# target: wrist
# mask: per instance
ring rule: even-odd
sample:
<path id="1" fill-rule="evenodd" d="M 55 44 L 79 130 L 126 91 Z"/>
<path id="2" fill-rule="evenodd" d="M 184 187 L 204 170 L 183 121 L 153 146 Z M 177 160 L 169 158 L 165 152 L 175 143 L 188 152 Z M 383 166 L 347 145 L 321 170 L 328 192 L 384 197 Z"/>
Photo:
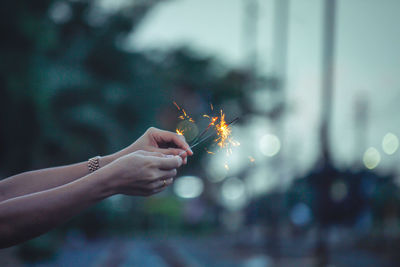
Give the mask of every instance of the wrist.
<path id="1" fill-rule="evenodd" d="M 112 162 L 118 158 L 116 154 L 112 154 L 105 156 L 101 156 L 99 160 L 99 166 L 100 168 L 104 167 Z"/>
<path id="2" fill-rule="evenodd" d="M 117 186 L 116 181 L 118 179 L 114 179 L 116 176 L 114 169 L 107 166 L 92 174 L 97 176 L 95 178 L 99 194 L 102 198 L 106 198 L 116 194 L 118 194 Z"/>

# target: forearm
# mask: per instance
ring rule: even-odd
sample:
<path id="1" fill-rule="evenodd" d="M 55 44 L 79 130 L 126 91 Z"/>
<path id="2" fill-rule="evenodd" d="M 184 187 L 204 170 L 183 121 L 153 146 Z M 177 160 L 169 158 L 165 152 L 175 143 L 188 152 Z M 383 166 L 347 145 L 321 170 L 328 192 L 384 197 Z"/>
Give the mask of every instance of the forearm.
<path id="1" fill-rule="evenodd" d="M 21 196 L 54 188 L 74 181 L 88 174 L 89 173 L 88 169 L 87 162 L 83 162 L 65 166 L 56 167 L 27 172 L 12 176 L 1 181 L 0 182 L 0 203 L 5 200 Z M 110 163 L 115 159 L 114 155 L 100 157 L 100 167 L 104 167 Z"/>
<path id="2" fill-rule="evenodd" d="M 109 182 L 112 173 L 106 168 L 86 176 L 81 179 L 72 182 L 49 190 L 22 196 L 7 200 L 0 203 L 0 248 L 8 247 L 27 240 L 42 234 L 50 230 L 56 226 L 66 221 L 83 210 L 97 202 L 115 193 L 114 188 Z"/>

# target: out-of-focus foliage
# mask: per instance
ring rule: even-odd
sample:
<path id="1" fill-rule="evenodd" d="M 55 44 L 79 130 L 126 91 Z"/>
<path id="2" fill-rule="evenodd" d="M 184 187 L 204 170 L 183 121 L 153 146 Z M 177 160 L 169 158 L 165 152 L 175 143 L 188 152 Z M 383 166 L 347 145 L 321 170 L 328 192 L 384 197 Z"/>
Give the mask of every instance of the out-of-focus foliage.
<path id="1" fill-rule="evenodd" d="M 222 97 L 240 97 L 245 75 L 238 72 L 226 70 L 212 59 L 200 57 L 186 49 L 162 53 L 153 50 L 147 54 L 126 51 L 126 36 L 134 31 L 151 8 L 160 1 L 132 1 L 121 9 L 112 10 L 102 7 L 101 1 L 18 1 L 5 4 L 7 8 L 2 9 L 1 24 L 3 40 L 0 45 L 1 65 L 0 88 L 1 126 L 1 171 L 4 176 L 29 169 L 82 160 L 93 154 L 106 154 L 128 144 L 149 126 L 155 125 L 171 127 L 170 123 L 161 123 L 160 112 L 174 97 L 174 93 L 194 94 L 206 101 L 221 102 Z M 215 72 L 218 67 L 221 71 Z"/>
<path id="2" fill-rule="evenodd" d="M 104 7 L 105 1 L 78 1 L 22 0 L 5 2 L 0 12 L 2 42 L 0 42 L 0 152 L 0 178 L 28 170 L 76 162 L 97 154 L 104 155 L 115 151 L 129 144 L 150 126 L 157 126 L 171 130 L 175 129 L 177 112 L 171 104 L 173 100 L 191 108 L 195 115 L 208 110 L 210 101 L 219 106 L 225 100 L 242 98 L 248 76 L 245 72 L 228 69 L 214 59 L 201 57 L 187 48 L 164 52 L 150 51 L 145 53 L 135 52 L 127 48 L 127 34 L 132 34 L 149 11 L 161 1 L 129 1 L 117 8 Z M 54 248 L 54 238 L 76 229 L 89 237 L 113 232 L 166 228 L 161 222 L 169 221 L 169 230 L 181 227 L 181 209 L 176 197 L 163 198 L 162 204 L 144 200 L 115 199 L 101 203 L 75 219 L 61 230 L 55 231 L 21 247 L 22 255 L 28 259 L 36 259 L 49 254 Z"/>

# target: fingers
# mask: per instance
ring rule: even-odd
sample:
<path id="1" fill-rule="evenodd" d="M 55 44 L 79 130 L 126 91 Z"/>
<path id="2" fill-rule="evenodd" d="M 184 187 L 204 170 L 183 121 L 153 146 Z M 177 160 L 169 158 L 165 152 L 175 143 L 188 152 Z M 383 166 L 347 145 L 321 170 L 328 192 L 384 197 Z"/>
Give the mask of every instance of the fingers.
<path id="1" fill-rule="evenodd" d="M 164 189 L 173 183 L 173 177 L 165 179 L 160 179 L 153 182 L 149 184 L 149 189 L 152 191 L 160 189 Z"/>
<path id="2" fill-rule="evenodd" d="M 181 149 L 175 148 L 166 148 L 168 149 L 160 148 L 153 148 L 153 150 L 161 153 L 167 155 L 175 155 L 180 156 L 183 160 L 183 164 L 187 164 L 187 160 L 188 154 L 187 152 Z"/>
<path id="3" fill-rule="evenodd" d="M 153 128 L 151 133 L 153 137 L 156 141 L 158 143 L 166 143 L 173 142 L 177 147 L 183 149 L 181 150 L 187 151 L 188 155 L 193 155 L 193 152 L 190 147 L 187 143 L 184 137 L 184 136 L 171 132 Z"/>
<path id="4" fill-rule="evenodd" d="M 179 168 L 183 163 L 183 161 L 181 157 L 179 156 L 170 156 L 166 157 L 154 157 L 154 161 L 160 170 L 169 170 Z"/>
<path id="5" fill-rule="evenodd" d="M 164 157 L 168 154 L 161 152 L 163 151 L 152 151 L 138 150 L 140 151 L 136 151 L 135 153 L 146 156 L 163 157 Z"/>

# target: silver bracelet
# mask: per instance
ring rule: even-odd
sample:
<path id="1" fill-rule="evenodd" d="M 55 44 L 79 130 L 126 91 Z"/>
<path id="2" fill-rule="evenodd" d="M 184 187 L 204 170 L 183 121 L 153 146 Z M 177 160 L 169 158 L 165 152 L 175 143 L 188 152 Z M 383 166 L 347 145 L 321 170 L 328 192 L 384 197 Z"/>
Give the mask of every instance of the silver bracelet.
<path id="1" fill-rule="evenodd" d="M 99 159 L 100 161 L 100 156 L 95 156 L 97 157 L 90 158 L 87 163 L 88 167 L 90 173 L 95 171 L 99 169 L 100 168 Z"/>

